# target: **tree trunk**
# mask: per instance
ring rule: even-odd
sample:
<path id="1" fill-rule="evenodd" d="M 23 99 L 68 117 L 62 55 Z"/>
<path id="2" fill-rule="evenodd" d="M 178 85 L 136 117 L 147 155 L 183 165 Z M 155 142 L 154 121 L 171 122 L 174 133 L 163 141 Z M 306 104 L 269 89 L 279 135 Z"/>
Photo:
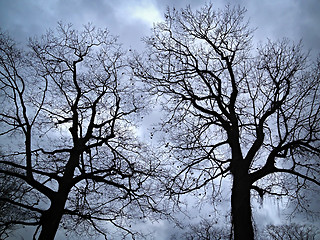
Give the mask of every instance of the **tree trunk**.
<path id="1" fill-rule="evenodd" d="M 59 227 L 60 222 L 63 215 L 65 203 L 67 198 L 66 197 L 62 197 L 58 195 L 56 199 L 52 202 L 50 207 L 43 215 L 41 219 L 41 230 L 40 235 L 38 240 L 54 240 L 56 234 Z"/>
<path id="2" fill-rule="evenodd" d="M 70 191 L 72 187 L 71 181 L 73 177 L 75 169 L 79 162 L 79 158 L 80 154 L 78 151 L 74 150 L 71 154 L 67 164 L 65 172 L 63 177 L 60 183 L 59 182 L 59 187 L 58 191 L 53 199 L 51 199 L 51 205 L 49 209 L 42 215 L 41 221 L 41 225 L 42 229 L 38 240 L 53 240 L 59 227 L 60 222 L 64 213 L 64 208 Z M 79 146 L 79 144 L 75 143 L 76 146 Z"/>
<path id="3" fill-rule="evenodd" d="M 250 184 L 249 179 L 247 173 L 238 174 L 234 174 L 232 193 L 231 200 L 231 205 L 232 221 L 234 233 L 234 240 L 254 240 L 254 235 L 252 223 L 252 216 L 250 200 Z"/>

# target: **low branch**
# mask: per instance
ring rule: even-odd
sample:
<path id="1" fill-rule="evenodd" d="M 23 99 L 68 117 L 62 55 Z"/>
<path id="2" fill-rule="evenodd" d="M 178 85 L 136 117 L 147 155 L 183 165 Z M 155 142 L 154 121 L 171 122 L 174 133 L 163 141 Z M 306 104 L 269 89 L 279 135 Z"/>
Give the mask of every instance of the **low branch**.
<path id="1" fill-rule="evenodd" d="M 0 197 L 0 201 L 4 202 L 26 209 L 37 212 L 42 214 L 45 211 L 38 208 L 18 202 L 13 201 L 13 200 L 8 198 Z"/>

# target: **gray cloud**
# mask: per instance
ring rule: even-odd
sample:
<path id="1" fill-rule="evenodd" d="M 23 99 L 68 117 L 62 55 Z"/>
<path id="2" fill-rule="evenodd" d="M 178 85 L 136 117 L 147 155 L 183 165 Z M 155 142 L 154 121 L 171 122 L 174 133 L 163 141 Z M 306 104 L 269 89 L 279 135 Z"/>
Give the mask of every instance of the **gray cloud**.
<path id="1" fill-rule="evenodd" d="M 320 10 L 320 1 L 315 0 L 303 1 L 296 0 L 296 1 L 287 0 L 283 1 L 259 1 L 259 5 L 256 1 L 251 0 L 247 2 L 248 14 L 251 19 L 251 24 L 258 28 L 256 32 L 256 38 L 262 41 L 268 38 L 276 39 L 286 37 L 295 41 L 302 39 L 306 49 L 312 49 L 319 52 L 320 48 L 320 15 L 318 14 Z"/>
<path id="2" fill-rule="evenodd" d="M 122 41 L 127 45 L 138 46 L 142 46 L 139 42 L 141 37 L 147 34 L 152 25 L 143 21 L 143 16 L 139 18 L 138 14 L 143 15 L 144 12 L 134 12 L 139 8 L 155 7 L 161 17 L 168 6 L 173 6 L 179 9 L 189 4 L 196 9 L 207 1 L 201 0 L 172 1 L 168 0 L 134 0 L 130 1 L 120 0 L 97 0 L 93 1 L 87 0 L 52 0 L 48 1 L 34 0 L 12 0 L 8 1 L 0 0 L 0 24 L 1 28 L 9 31 L 14 37 L 20 41 L 24 41 L 27 37 L 44 33 L 49 27 L 55 27 L 58 21 L 69 22 L 78 27 L 89 22 L 100 27 L 107 27 L 115 35 L 119 35 Z M 318 14 L 320 10 L 320 1 L 316 0 L 310 0 L 306 1 L 298 0 L 285 0 L 281 1 L 271 0 L 260 0 L 236 1 L 218 0 L 213 2 L 219 9 L 228 3 L 242 5 L 248 9 L 247 15 L 250 19 L 253 27 L 258 27 L 255 38 L 262 41 L 268 38 L 278 38 L 287 37 L 296 40 L 303 39 L 306 48 L 320 51 L 320 15 Z"/>
<path id="3" fill-rule="evenodd" d="M 207 1 L 201 0 L 187 0 L 183 1 L 159 0 L 147 1 L 149 0 L 134 0 L 130 1 L 122 0 L 51 0 L 46 1 L 40 0 L 0 0 L 0 26 L 3 30 L 7 30 L 16 39 L 21 42 L 25 41 L 28 37 L 45 33 L 46 29 L 55 27 L 58 21 L 62 21 L 66 23 L 72 23 L 77 27 L 90 22 L 99 27 L 107 27 L 113 35 L 119 35 L 121 40 L 127 47 L 131 47 L 143 48 L 143 44 L 140 42 L 140 38 L 148 34 L 152 24 L 148 19 L 142 16 L 143 12 L 137 10 L 150 7 L 154 14 L 162 16 L 165 11 L 167 6 L 173 6 L 179 9 L 184 7 L 188 4 L 195 8 L 199 7 Z M 265 41 L 266 38 L 276 39 L 278 38 L 287 37 L 296 41 L 302 38 L 306 49 L 312 49 L 315 53 L 320 51 L 320 0 L 284 0 L 280 1 L 276 0 L 250 0 L 246 1 L 226 0 L 218 0 L 213 2 L 218 8 L 222 8 L 226 3 L 235 4 L 240 4 L 248 9 L 247 16 L 250 18 L 252 27 L 257 27 L 255 38 L 256 41 Z M 272 213 L 266 212 L 259 214 L 265 216 Z M 166 229 L 166 226 L 160 226 L 160 230 Z M 271 204 L 267 204 L 267 208 L 272 208 Z M 268 216 L 268 218 L 275 218 L 275 216 Z"/>

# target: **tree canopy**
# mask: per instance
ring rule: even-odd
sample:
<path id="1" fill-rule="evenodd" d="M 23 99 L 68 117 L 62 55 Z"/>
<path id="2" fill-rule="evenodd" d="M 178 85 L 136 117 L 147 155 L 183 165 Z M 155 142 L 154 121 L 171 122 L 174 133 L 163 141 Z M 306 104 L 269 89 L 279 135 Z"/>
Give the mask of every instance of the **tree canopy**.
<path id="1" fill-rule="evenodd" d="M 26 48 L 20 48 L 6 33 L 0 32 L 0 100 L 2 107 L 0 114 L 0 180 L 9 184 L 0 185 L 0 209 L 5 211 L 0 216 L 0 234 L 4 238 L 13 226 L 28 225 L 37 227 L 33 238 L 53 240 L 59 228 L 91 236 L 97 233 L 108 239 L 112 229 L 117 228 L 116 237 L 135 239 L 140 233 L 131 226 L 136 221 L 171 214 L 168 204 L 161 205 L 161 200 L 170 200 L 174 206 L 179 205 L 182 196 L 197 192 L 203 197 L 209 198 L 213 206 L 220 203 L 219 198 L 223 188 L 229 187 L 233 239 L 254 239 L 252 208 L 252 197 L 263 198 L 267 196 L 285 197 L 294 203 L 297 211 L 314 211 L 308 204 L 308 191 L 319 191 L 320 141 L 320 59 L 312 60 L 303 49 L 302 42 L 294 43 L 287 39 L 271 41 L 253 46 L 254 31 L 246 20 L 244 8 L 229 6 L 216 10 L 212 4 L 208 4 L 195 11 L 189 6 L 180 10 L 168 9 L 163 22 L 154 25 L 151 36 L 144 38 L 147 50 L 127 56 L 121 45 L 107 30 L 97 29 L 89 24 L 79 31 L 68 24 L 59 23 L 56 30 L 50 30 L 40 38 L 32 38 Z M 136 125 L 151 104 L 160 104 L 164 115 L 151 134 L 159 133 L 159 145 L 144 143 L 138 138 Z M 205 223 L 204 229 L 210 233 L 220 230 Z"/>
<path id="2" fill-rule="evenodd" d="M 221 10 L 215 10 L 210 3 L 199 10 L 193 11 L 190 6 L 180 10 L 167 10 L 165 22 L 155 25 L 152 36 L 145 38 L 147 49 L 144 56 L 137 55 L 132 64 L 135 76 L 146 84 L 146 90 L 159 98 L 166 114 L 161 126 L 167 133 L 168 151 L 171 157 L 180 164 L 179 169 L 169 178 L 167 192 L 174 197 L 199 189 L 211 187 L 214 197 L 221 190 L 216 180 L 222 180 L 228 176 L 232 176 L 231 213 L 235 239 L 253 239 L 252 215 L 250 202 L 252 194 L 257 193 L 261 198 L 266 195 L 287 196 L 296 201 L 297 206 L 306 209 L 305 196 L 301 196 L 305 188 L 318 189 L 319 185 L 320 127 L 319 60 L 312 62 L 304 52 L 301 43 L 295 44 L 286 39 L 275 41 L 270 40 L 254 48 L 252 43 L 253 33 L 245 19 L 245 8 L 228 6 Z"/>
<path id="3" fill-rule="evenodd" d="M 0 56 L 1 111 L 0 118 L 2 143 L 0 176 L 2 182 L 13 183 L 6 187 L 6 193 L 1 195 L 1 208 L 13 209 L 10 214 L 1 215 L 1 230 L 16 225 L 29 225 L 38 226 L 34 235 L 40 239 L 53 239 L 59 226 L 67 231 L 91 234 L 96 232 L 108 237 L 108 223 L 118 228 L 125 235 L 134 235 L 134 231 L 129 227 L 133 219 L 151 217 L 157 210 L 154 204 L 154 190 L 149 179 L 156 174 L 158 165 L 156 159 L 147 158 L 147 147 L 138 141 L 135 132 L 134 120 L 143 109 L 144 102 L 135 95 L 133 84 L 126 83 L 123 76 L 126 72 L 124 53 L 116 38 L 112 37 L 107 30 L 95 29 L 92 25 L 85 26 L 81 32 L 76 30 L 71 26 L 60 23 L 56 31 L 51 30 L 40 38 L 31 39 L 27 50 L 21 50 L 5 33 L 1 33 Z"/>

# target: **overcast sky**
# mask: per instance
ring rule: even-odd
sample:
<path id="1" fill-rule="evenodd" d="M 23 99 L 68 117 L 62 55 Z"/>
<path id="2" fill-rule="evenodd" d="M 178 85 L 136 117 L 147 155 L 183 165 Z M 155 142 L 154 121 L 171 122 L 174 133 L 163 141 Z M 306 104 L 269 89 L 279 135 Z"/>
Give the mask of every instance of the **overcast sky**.
<path id="1" fill-rule="evenodd" d="M 174 6 L 179 9 L 189 4 L 195 8 L 207 2 L 203 0 L 100 0 L 0 0 L 0 25 L 3 30 L 8 30 L 14 37 L 20 41 L 24 41 L 27 37 L 44 33 L 46 29 L 56 26 L 57 22 L 61 20 L 66 23 L 72 23 L 77 27 L 90 22 L 97 26 L 110 29 L 112 34 L 120 36 L 121 41 L 128 47 L 139 47 L 143 46 L 140 40 L 142 36 L 148 34 L 153 22 L 161 21 L 164 12 L 167 6 Z M 230 1 L 222 0 L 212 1 L 219 9 L 228 3 L 235 4 L 240 4 L 248 9 L 247 16 L 250 18 L 252 26 L 258 28 L 255 35 L 257 40 L 262 41 L 268 38 L 278 38 L 287 37 L 296 40 L 303 39 L 305 47 L 319 52 L 320 48 L 320 0 L 236 0 Z"/>
<path id="2" fill-rule="evenodd" d="M 46 29 L 56 27 L 58 21 L 75 24 L 74 26 L 79 27 L 90 22 L 94 25 L 103 28 L 108 28 L 112 34 L 120 36 L 120 42 L 124 43 L 125 47 L 130 47 L 142 49 L 141 37 L 148 35 L 154 22 L 162 21 L 163 14 L 168 6 L 173 6 L 179 9 L 189 4 L 194 8 L 201 6 L 207 1 L 203 0 L 96 0 L 0 0 L 0 25 L 1 29 L 9 32 L 12 37 L 20 42 L 24 42 L 29 37 L 45 33 Z M 274 39 L 287 37 L 296 41 L 302 39 L 306 49 L 312 50 L 312 55 L 317 55 L 320 51 L 320 0 L 235 0 L 231 1 L 219 0 L 215 1 L 211 0 L 218 8 L 222 8 L 226 3 L 235 4 L 239 4 L 247 8 L 247 16 L 250 20 L 252 27 L 257 27 L 255 34 L 255 42 L 264 41 L 268 38 Z M 267 211 L 260 213 L 266 218 L 276 220 L 276 213 L 271 211 Z M 160 226 L 161 231 L 167 228 L 164 226 Z M 164 233 L 162 239 L 167 239 Z M 265 207 L 268 208 L 268 202 Z"/>

